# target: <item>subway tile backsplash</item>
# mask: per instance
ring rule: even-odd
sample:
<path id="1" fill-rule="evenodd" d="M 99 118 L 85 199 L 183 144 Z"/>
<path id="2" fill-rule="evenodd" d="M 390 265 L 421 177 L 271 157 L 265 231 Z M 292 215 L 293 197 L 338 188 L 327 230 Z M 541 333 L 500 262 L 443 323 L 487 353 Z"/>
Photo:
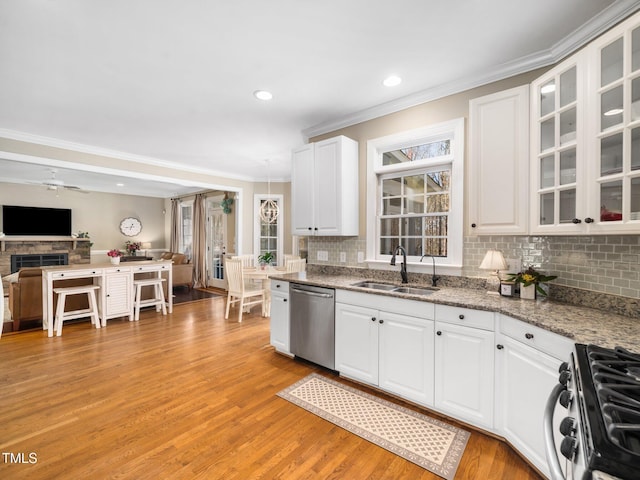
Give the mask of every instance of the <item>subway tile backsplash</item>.
<path id="1" fill-rule="evenodd" d="M 464 238 L 464 256 L 463 275 L 469 277 L 487 277 L 487 272 L 477 269 L 488 249 L 501 250 L 506 258 L 520 259 L 524 268 L 530 265 L 548 274 L 559 276 L 553 283 L 559 286 L 639 299 L 640 295 L 640 235 L 611 235 L 607 236 L 471 236 Z M 356 237 L 308 237 L 309 263 L 314 264 L 365 268 L 366 264 L 357 262 L 357 254 L 366 250 L 366 240 Z M 317 251 L 328 251 L 328 261 L 317 261 Z M 340 252 L 345 252 L 346 262 L 340 262 Z M 567 288 L 558 288 L 558 292 L 566 292 Z"/>

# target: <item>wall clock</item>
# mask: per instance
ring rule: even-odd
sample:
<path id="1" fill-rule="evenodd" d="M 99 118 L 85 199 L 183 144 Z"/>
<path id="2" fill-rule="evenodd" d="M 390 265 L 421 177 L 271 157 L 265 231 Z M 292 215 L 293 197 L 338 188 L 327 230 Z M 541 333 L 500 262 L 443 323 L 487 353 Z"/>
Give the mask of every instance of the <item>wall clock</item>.
<path id="1" fill-rule="evenodd" d="M 132 237 L 137 235 L 141 232 L 142 226 L 140 220 L 134 217 L 126 217 L 121 221 L 120 226 L 120 230 L 124 235 Z"/>

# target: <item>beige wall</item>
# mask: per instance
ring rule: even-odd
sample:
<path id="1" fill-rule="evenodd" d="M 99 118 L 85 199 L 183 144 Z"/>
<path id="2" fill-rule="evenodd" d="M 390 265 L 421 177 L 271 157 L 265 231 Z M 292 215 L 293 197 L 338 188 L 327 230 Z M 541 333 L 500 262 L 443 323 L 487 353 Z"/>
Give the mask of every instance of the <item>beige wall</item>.
<path id="1" fill-rule="evenodd" d="M 0 204 L 38 207 L 67 208 L 72 209 L 72 232 L 89 232 L 93 245 L 92 250 L 108 250 L 114 248 L 123 248 L 127 240 L 146 242 L 151 242 L 153 250 L 165 248 L 165 227 L 164 200 L 156 198 L 102 193 L 94 192 L 86 194 L 63 190 L 58 193 L 39 186 L 0 183 Z M 134 216 L 141 220 L 143 227 L 141 233 L 135 237 L 127 237 L 121 234 L 119 229 L 120 221 L 127 216 Z"/>

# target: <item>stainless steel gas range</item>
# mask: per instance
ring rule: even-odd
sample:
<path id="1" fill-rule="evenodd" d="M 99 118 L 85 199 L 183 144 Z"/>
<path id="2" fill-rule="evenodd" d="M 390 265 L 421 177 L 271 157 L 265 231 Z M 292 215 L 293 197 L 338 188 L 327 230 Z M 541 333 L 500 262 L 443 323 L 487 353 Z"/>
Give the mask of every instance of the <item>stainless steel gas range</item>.
<path id="1" fill-rule="evenodd" d="M 615 480 L 640 480 L 640 355 L 621 348 L 609 349 L 591 345 L 577 344 L 569 361 L 562 364 L 560 368 L 559 382 L 552 391 L 545 410 L 544 424 L 546 453 L 552 480 Z M 559 432 L 553 429 L 554 410 L 559 406 L 567 408 L 567 415 L 559 425 Z"/>

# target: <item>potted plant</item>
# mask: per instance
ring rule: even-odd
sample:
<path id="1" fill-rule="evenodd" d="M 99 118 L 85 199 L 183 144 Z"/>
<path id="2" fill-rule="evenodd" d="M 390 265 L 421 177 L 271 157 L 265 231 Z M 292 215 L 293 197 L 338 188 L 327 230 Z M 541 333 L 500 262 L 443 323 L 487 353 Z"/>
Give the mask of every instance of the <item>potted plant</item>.
<path id="1" fill-rule="evenodd" d="M 543 296 L 546 296 L 546 291 L 539 285 L 548 282 L 557 278 L 557 276 L 551 276 L 545 275 L 537 271 L 531 266 L 526 269 L 516 274 L 512 274 L 508 281 L 513 281 L 521 285 L 520 292 L 520 297 L 527 299 L 535 299 L 536 295 L 536 292 Z"/>
<path id="2" fill-rule="evenodd" d="M 264 252 L 258 256 L 258 261 L 264 270 L 265 266 L 271 264 L 275 257 L 274 257 L 273 253 L 267 251 L 265 252 Z"/>
<path id="3" fill-rule="evenodd" d="M 120 262 L 120 257 L 123 255 L 122 252 L 117 249 L 112 249 L 107 252 L 107 254 L 110 258 L 111 263 L 114 264 L 119 264 Z"/>

